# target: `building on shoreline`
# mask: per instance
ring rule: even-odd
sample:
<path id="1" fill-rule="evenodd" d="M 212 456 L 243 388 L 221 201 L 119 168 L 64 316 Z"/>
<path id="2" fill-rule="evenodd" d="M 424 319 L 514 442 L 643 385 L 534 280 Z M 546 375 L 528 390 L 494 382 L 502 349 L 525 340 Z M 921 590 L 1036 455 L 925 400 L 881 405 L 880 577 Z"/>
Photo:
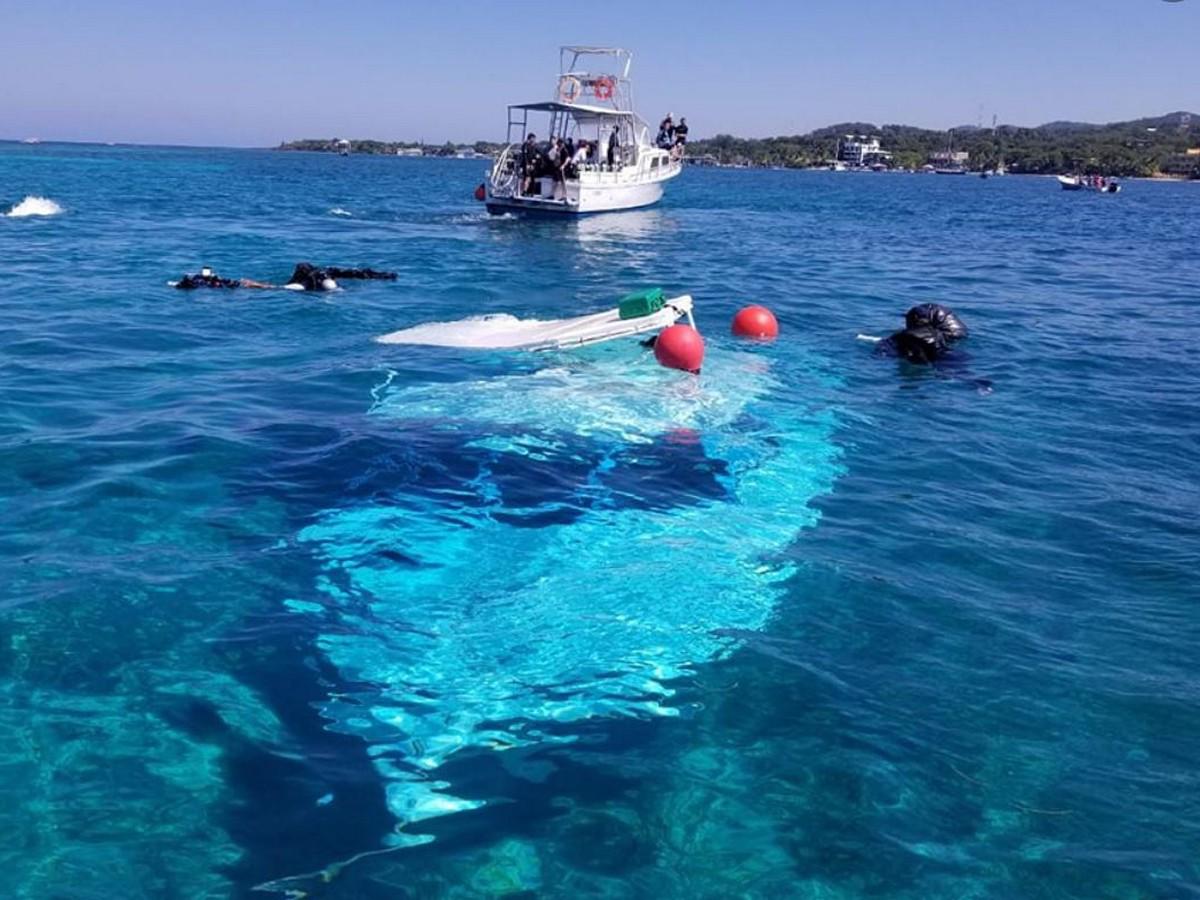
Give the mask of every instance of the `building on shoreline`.
<path id="1" fill-rule="evenodd" d="M 849 167 L 857 168 L 884 165 L 890 165 L 892 154 L 882 149 L 878 137 L 861 135 L 852 135 L 848 134 L 839 139 L 836 159 Z"/>
<path id="2" fill-rule="evenodd" d="M 929 160 L 930 164 L 939 167 L 950 167 L 955 166 L 966 167 L 969 160 L 969 152 L 965 151 L 954 151 L 949 150 L 935 152 L 930 155 Z"/>
<path id="3" fill-rule="evenodd" d="M 1200 147 L 1188 148 L 1183 152 L 1171 155 L 1161 164 L 1160 169 L 1161 174 L 1176 177 L 1183 177 L 1195 179 L 1200 178 Z"/>

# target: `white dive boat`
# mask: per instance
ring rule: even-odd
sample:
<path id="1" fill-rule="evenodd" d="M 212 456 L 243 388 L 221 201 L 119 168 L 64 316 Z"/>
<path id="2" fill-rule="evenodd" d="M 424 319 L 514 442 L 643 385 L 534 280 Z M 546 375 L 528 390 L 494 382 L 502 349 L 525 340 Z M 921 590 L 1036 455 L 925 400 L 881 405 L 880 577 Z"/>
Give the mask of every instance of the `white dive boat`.
<path id="1" fill-rule="evenodd" d="M 1086 176 L 1066 176 L 1060 175 L 1056 177 L 1063 190 L 1074 191 L 1089 191 L 1103 193 L 1118 193 L 1121 189 L 1121 185 L 1112 179 L 1100 179 L 1100 183 L 1096 183 Z"/>
<path id="2" fill-rule="evenodd" d="M 379 336 L 376 343 L 486 349 L 545 351 L 577 347 L 659 331 L 683 318 L 694 327 L 692 316 L 693 301 L 689 294 L 667 299 L 659 288 L 628 295 L 616 308 L 573 318 L 548 320 L 519 319 L 507 314 L 489 315 L 448 323 L 429 323 Z"/>
<path id="3" fill-rule="evenodd" d="M 560 72 L 553 101 L 508 106 L 508 129 L 506 146 L 496 157 L 482 192 L 489 213 L 531 212 L 569 215 L 636 208 L 653 204 L 661 198 L 665 182 L 681 173 L 683 148 L 662 149 L 651 142 L 648 125 L 632 111 L 632 87 L 628 76 L 633 54 L 620 48 L 562 47 L 560 53 Z M 585 140 L 594 150 L 588 159 L 568 168 L 561 178 L 545 170 L 548 142 L 558 139 Z M 536 152 L 523 146 L 530 132 L 536 134 Z M 539 114 L 536 125 L 530 125 L 530 113 Z M 616 71 L 590 71 L 594 65 Z"/>

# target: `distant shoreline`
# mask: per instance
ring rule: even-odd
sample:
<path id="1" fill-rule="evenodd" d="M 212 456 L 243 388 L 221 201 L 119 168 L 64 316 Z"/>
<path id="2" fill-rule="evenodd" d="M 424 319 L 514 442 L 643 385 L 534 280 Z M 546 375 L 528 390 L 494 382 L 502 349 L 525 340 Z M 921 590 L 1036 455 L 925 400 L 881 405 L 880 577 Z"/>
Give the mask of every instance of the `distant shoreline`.
<path id="1" fill-rule="evenodd" d="M 1075 174 L 1186 179 L 1200 179 L 1200 117 L 1184 111 L 1155 117 L 1099 125 L 1071 122 L 1054 122 L 1032 128 L 1003 125 L 986 128 L 966 126 L 948 131 L 858 122 L 841 123 L 800 135 L 748 139 L 726 134 L 687 142 L 688 158 L 722 166 L 803 169 L 843 162 L 854 168 L 871 164 L 880 168 L 908 170 L 951 164 L 978 173 L 1004 169 L 1012 174 L 1068 175 Z M 433 145 L 416 142 L 312 138 L 282 142 L 276 149 L 283 151 L 313 151 L 365 155 L 437 156 L 479 159 L 493 157 L 504 145 L 487 141 Z"/>

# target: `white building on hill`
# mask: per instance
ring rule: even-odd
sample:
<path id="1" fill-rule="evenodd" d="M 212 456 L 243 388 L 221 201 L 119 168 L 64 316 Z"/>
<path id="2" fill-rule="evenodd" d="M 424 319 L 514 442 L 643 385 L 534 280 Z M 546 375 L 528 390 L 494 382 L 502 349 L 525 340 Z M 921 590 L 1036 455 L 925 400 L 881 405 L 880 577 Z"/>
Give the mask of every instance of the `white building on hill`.
<path id="1" fill-rule="evenodd" d="M 878 138 L 861 135 L 844 135 L 838 142 L 837 159 L 848 166 L 861 167 L 886 162 L 891 159 L 892 154 L 882 149 Z"/>

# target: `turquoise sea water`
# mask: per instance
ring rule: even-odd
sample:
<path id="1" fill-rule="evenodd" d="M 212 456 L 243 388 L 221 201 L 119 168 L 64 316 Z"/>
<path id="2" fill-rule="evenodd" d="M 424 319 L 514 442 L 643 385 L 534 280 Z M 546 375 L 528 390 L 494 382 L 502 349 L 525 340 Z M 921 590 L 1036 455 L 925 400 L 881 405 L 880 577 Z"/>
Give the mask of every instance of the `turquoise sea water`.
<path id="1" fill-rule="evenodd" d="M 480 163 L 239 151 L 0 145 L 0 213 L 31 195 L 53 199 L 60 214 L 0 219 L 0 826 L 0 897 L 42 898 L 241 897 L 256 888 L 316 897 L 1192 897 L 1200 895 L 1200 684 L 1197 666 L 1200 551 L 1200 297 L 1200 185 L 1131 182 L 1118 197 L 1063 194 L 1051 180 L 690 170 L 659 208 L 565 223 L 488 218 L 471 198 Z M 636 342 L 540 356 L 375 345 L 375 334 L 492 311 L 550 318 L 607 307 L 625 291 L 653 285 L 693 294 L 710 353 L 700 379 L 660 369 Z M 855 334 L 888 334 L 915 301 L 947 303 L 972 327 L 965 361 L 936 371 L 877 358 Z M 176 292 L 164 282 L 206 264 L 227 275 L 282 280 L 300 260 L 397 270 L 397 282 L 348 283 L 340 294 Z M 725 334 L 733 311 L 750 301 L 775 309 L 784 335 L 771 346 L 738 345 Z"/>

